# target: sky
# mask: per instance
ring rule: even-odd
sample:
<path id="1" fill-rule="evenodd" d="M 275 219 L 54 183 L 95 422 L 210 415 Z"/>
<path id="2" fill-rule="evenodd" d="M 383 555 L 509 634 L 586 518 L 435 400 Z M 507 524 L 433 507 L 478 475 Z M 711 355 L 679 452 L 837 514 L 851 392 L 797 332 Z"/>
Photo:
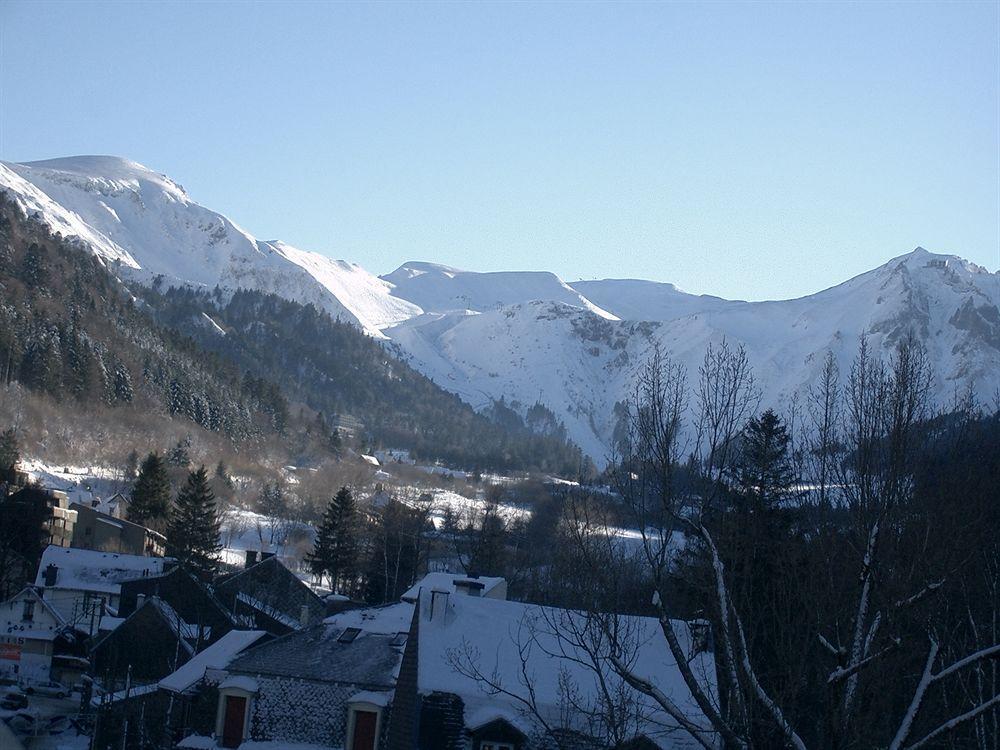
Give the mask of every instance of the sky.
<path id="1" fill-rule="evenodd" d="M 833 285 L 917 247 L 961 255 L 994 271 L 1000 267 L 1000 12 L 997 2 L 747 3 L 109 3 L 0 0 L 0 160 L 25 161 L 81 154 L 113 154 L 133 159 L 180 182 L 194 200 L 225 214 L 260 239 L 278 239 L 386 274 L 407 260 L 428 260 L 471 270 L 551 270 L 566 280 L 633 277 L 673 282 L 686 291 L 746 299 L 792 298 Z"/>

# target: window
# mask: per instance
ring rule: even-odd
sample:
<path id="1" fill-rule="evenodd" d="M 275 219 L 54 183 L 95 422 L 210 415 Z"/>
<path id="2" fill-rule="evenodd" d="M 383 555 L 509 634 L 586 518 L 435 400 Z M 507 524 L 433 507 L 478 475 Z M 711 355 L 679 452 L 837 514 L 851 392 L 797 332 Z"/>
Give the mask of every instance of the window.
<path id="1" fill-rule="evenodd" d="M 34 612 L 35 602 L 31 600 L 28 600 L 24 602 L 22 617 L 22 621 L 33 621 L 33 616 Z"/>
<path id="2" fill-rule="evenodd" d="M 338 642 L 343 643 L 350 643 L 354 641 L 356 637 L 360 634 L 361 628 L 351 627 L 345 629 L 342 634 L 338 638 Z"/>

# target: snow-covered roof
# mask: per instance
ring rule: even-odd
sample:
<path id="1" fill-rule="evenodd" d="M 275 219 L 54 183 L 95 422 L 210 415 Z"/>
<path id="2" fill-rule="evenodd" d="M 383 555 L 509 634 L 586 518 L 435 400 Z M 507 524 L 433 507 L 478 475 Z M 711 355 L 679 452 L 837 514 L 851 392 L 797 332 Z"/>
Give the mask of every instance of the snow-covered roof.
<path id="1" fill-rule="evenodd" d="M 224 668 L 240 653 L 266 635 L 265 631 L 253 630 L 246 631 L 232 630 L 218 641 L 196 655 L 174 672 L 160 680 L 159 688 L 176 693 L 181 693 L 191 688 L 204 678 L 206 670 Z"/>
<path id="2" fill-rule="evenodd" d="M 58 568 L 54 588 L 101 592 L 115 594 L 120 593 L 121 582 L 160 574 L 175 561 L 171 558 L 163 558 L 111 553 L 50 545 L 43 553 L 34 585 L 45 588 L 45 572 L 49 565 L 54 565 Z"/>
<path id="3" fill-rule="evenodd" d="M 587 727 L 565 726 L 569 715 L 562 702 L 568 684 L 576 691 L 575 699 L 584 702 L 598 701 L 598 674 L 583 651 L 566 635 L 570 624 L 579 629 L 587 623 L 582 613 L 497 599 L 450 595 L 446 607 L 436 602 L 432 618 L 431 592 L 425 590 L 420 597 L 418 667 L 418 690 L 424 694 L 437 691 L 457 694 L 464 700 L 467 725 L 481 726 L 501 717 L 516 726 L 534 727 L 537 720 L 515 699 L 487 688 L 482 682 L 457 670 L 455 663 L 474 664 L 480 674 L 499 682 L 505 690 L 525 696 L 525 672 L 534 690 L 539 709 L 552 724 L 582 731 Z M 687 687 L 655 618 L 622 616 L 617 619 L 620 632 L 627 633 L 625 657 L 638 675 L 651 681 L 685 712 L 693 723 L 710 728 Z M 636 715 L 635 730 L 661 747 L 677 750 L 698 745 L 649 699 L 633 691 Z M 712 696 L 716 692 L 714 655 L 703 651 L 694 655 L 687 623 L 676 621 L 674 625 L 694 673 Z M 605 663 L 601 671 L 605 680 L 616 689 L 623 684 Z M 600 637 L 599 629 L 588 634 L 593 636 Z"/>
<path id="4" fill-rule="evenodd" d="M 218 687 L 220 690 L 229 689 L 238 689 L 253 693 L 258 692 L 259 688 L 257 681 L 252 678 L 242 675 L 235 675 L 227 677 Z"/>
<path id="5" fill-rule="evenodd" d="M 394 687 L 402 659 L 405 641 L 400 635 L 409 631 L 414 605 L 405 603 L 346 611 L 333 616 L 314 626 L 284 636 L 250 650 L 234 659 L 228 667 L 230 674 L 265 675 L 356 685 L 371 689 Z"/>
<path id="6" fill-rule="evenodd" d="M 97 707 L 108 703 L 112 703 L 145 695 L 155 691 L 158 687 L 156 683 L 131 686 L 127 689 L 104 695 L 94 695 L 91 700 L 91 705 Z"/>
<path id="7" fill-rule="evenodd" d="M 413 603 L 401 602 L 382 606 L 353 609 L 344 611 L 331 616 L 324 620 L 325 624 L 334 625 L 343 629 L 354 627 L 359 628 L 365 632 L 389 635 L 409 631 L 414 609 Z"/>
<path id="8" fill-rule="evenodd" d="M 422 588 L 426 591 L 445 591 L 451 593 L 456 593 L 460 587 L 473 587 L 479 590 L 481 596 L 487 596 L 497 587 L 505 583 L 505 579 L 501 577 L 471 576 L 442 572 L 431 572 L 426 575 L 403 594 L 401 598 L 405 601 L 416 602 Z"/>
<path id="9" fill-rule="evenodd" d="M 301 629 L 302 623 L 274 607 L 243 591 L 238 591 L 236 595 L 237 600 L 272 619 L 293 630 Z"/>
<path id="10" fill-rule="evenodd" d="M 115 617 L 108 615 L 100 617 L 98 629 L 100 631 L 110 631 L 115 629 L 123 623 L 126 618 L 120 617 Z"/>

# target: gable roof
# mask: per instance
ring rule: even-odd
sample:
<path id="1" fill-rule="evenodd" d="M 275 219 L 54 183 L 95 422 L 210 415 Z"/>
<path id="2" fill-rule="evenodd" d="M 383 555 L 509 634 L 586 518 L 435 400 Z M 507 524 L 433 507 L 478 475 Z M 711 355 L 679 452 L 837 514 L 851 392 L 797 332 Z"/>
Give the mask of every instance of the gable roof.
<path id="1" fill-rule="evenodd" d="M 301 629 L 299 619 L 302 606 L 308 606 L 311 619 L 317 621 L 325 615 L 326 608 L 323 600 L 312 591 L 309 586 L 283 565 L 275 555 L 225 578 L 215 585 L 215 594 L 235 612 L 239 601 L 249 606 L 275 621 L 290 629 Z"/>
<path id="2" fill-rule="evenodd" d="M 163 558 L 111 553 L 50 545 L 44 550 L 38 569 L 35 586 L 45 588 L 45 572 L 49 565 L 56 565 L 57 573 L 54 588 L 99 592 L 117 594 L 123 581 L 161 574 L 176 561 L 171 558 Z"/>
<path id="3" fill-rule="evenodd" d="M 388 606 L 349 611 L 329 618 L 321 624 L 282 637 L 253 649 L 231 662 L 229 671 L 253 675 L 263 674 L 354 685 L 365 688 L 390 689 L 394 687 L 402 658 L 403 645 L 395 642 L 401 622 L 405 622 L 402 630 L 408 629 L 412 605 L 396 604 Z M 349 641 L 340 638 L 348 628 L 356 628 L 360 631 Z"/>
<path id="4" fill-rule="evenodd" d="M 486 597 L 497 587 L 507 582 L 501 577 L 473 576 L 442 572 L 430 572 L 406 591 L 401 598 L 405 601 L 415 602 L 421 590 L 430 591 L 445 591 L 455 594 L 459 586 L 474 587 L 480 589 L 480 596 Z"/>
<path id="5" fill-rule="evenodd" d="M 134 605 L 140 593 L 149 596 L 157 596 L 168 601 L 172 598 L 179 608 L 190 610 L 192 605 L 200 605 L 197 599 L 191 596 L 193 589 L 202 596 L 203 600 L 215 613 L 219 620 L 224 620 L 231 625 L 237 624 L 236 617 L 219 599 L 211 589 L 182 564 L 171 567 L 161 574 L 127 581 L 121 585 L 121 600 L 119 612 L 123 614 L 127 613 L 129 607 Z M 178 590 L 183 593 L 183 601 L 178 601 L 179 597 Z"/>
<path id="6" fill-rule="evenodd" d="M 65 618 L 47 601 L 39 593 L 34 587 L 28 586 L 2 604 L 11 603 L 23 598 L 28 599 L 41 604 L 42 608 L 52 616 L 56 624 L 56 628 L 52 630 L 31 629 L 25 630 L 20 629 L 9 634 L 25 638 L 40 638 L 45 639 L 54 638 L 67 624 Z"/>
<path id="7" fill-rule="evenodd" d="M 109 640 L 124 631 L 149 612 L 155 613 L 161 621 L 165 623 L 189 656 L 195 654 L 195 648 L 188 641 L 198 639 L 199 626 L 184 622 L 180 616 L 168 603 L 157 597 L 152 596 L 146 598 L 145 602 L 113 629 L 96 642 L 91 650 L 95 651 L 103 647 L 106 642 L 114 642 Z"/>
<path id="8" fill-rule="evenodd" d="M 448 595 L 446 603 L 436 602 L 431 619 L 431 592 L 424 591 L 419 602 L 418 691 L 423 694 L 438 692 L 457 694 L 464 700 L 466 717 L 480 724 L 499 717 L 519 727 L 538 724 L 518 700 L 491 690 L 477 680 L 454 669 L 455 660 L 474 663 L 479 672 L 517 695 L 527 695 L 521 655 L 526 659 L 523 667 L 533 688 L 539 710 L 552 725 L 585 732 L 586 727 L 566 726 L 565 689 L 570 683 L 577 692 L 576 700 L 596 700 L 598 693 L 598 675 L 585 652 L 573 643 L 574 636 L 560 636 L 569 624 L 581 629 L 587 621 L 582 613 L 504 600 Z M 682 709 L 693 723 L 711 729 L 690 693 L 671 654 L 656 618 L 621 615 L 617 620 L 622 631 L 629 634 L 627 650 L 636 673 L 652 682 Z M 673 750 L 699 745 L 653 702 L 633 690 L 636 710 L 635 733 L 649 737 L 656 745 Z M 686 653 L 692 654 L 687 661 L 710 695 L 716 694 L 715 662 L 711 652 L 692 653 L 693 639 L 685 622 L 673 622 Z M 601 667 L 601 677 L 614 686 L 623 684 L 606 663 Z"/>
<path id="9" fill-rule="evenodd" d="M 159 687 L 174 693 L 182 693 L 193 687 L 204 678 L 208 669 L 223 669 L 242 652 L 257 642 L 267 634 L 263 631 L 257 630 L 240 631 L 232 630 L 215 643 L 197 654 L 173 673 L 159 681 Z"/>

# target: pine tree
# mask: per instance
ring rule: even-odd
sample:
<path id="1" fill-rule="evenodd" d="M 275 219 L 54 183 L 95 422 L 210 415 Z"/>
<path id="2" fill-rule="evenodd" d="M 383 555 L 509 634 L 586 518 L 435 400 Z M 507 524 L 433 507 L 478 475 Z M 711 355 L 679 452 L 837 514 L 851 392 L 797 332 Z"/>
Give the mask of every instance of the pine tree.
<path id="1" fill-rule="evenodd" d="M 210 578 L 216 567 L 218 554 L 221 550 L 220 537 L 220 523 L 215 496 L 211 489 L 206 468 L 202 466 L 189 474 L 186 483 L 177 496 L 167 531 L 167 553 L 204 578 Z"/>
<path id="2" fill-rule="evenodd" d="M 17 466 L 20 458 L 19 449 L 16 432 L 12 427 L 0 433 L 0 484 L 7 483 L 12 483 L 16 477 Z"/>
<path id="3" fill-rule="evenodd" d="M 287 514 L 287 503 L 282 485 L 278 481 L 273 484 L 265 482 L 262 489 L 260 500 L 260 512 L 265 515 L 274 518 L 284 518 Z"/>
<path id="4" fill-rule="evenodd" d="M 224 485 L 230 489 L 234 489 L 234 484 L 232 479 L 229 474 L 228 468 L 224 462 L 220 459 L 215 469 L 215 477 L 221 481 Z"/>
<path id="5" fill-rule="evenodd" d="M 133 488 L 128 509 L 128 518 L 133 522 L 148 526 L 162 528 L 166 521 L 170 507 L 170 485 L 165 462 L 157 453 L 152 452 L 143 461 Z"/>
<path id="6" fill-rule="evenodd" d="M 124 403 L 130 403 L 133 399 L 134 393 L 130 373 L 123 363 L 118 363 L 114 370 L 114 396 L 117 402 Z"/>
<path id="7" fill-rule="evenodd" d="M 33 241 L 25 253 L 20 271 L 20 277 L 27 287 L 34 289 L 44 286 L 48 280 L 49 274 L 46 259 L 46 249 Z"/>
<path id="8" fill-rule="evenodd" d="M 329 445 L 335 455 L 340 455 L 343 447 L 340 431 L 335 428 L 330 432 Z"/>
<path id="9" fill-rule="evenodd" d="M 307 558 L 314 574 L 319 576 L 328 575 L 334 588 L 338 589 L 338 584 L 349 590 L 353 588 L 358 575 L 358 528 L 356 507 L 353 495 L 347 487 L 342 487 L 328 505 L 317 533 L 314 549 Z"/>
<path id="10" fill-rule="evenodd" d="M 191 461 L 188 449 L 191 443 L 189 437 L 179 441 L 171 450 L 167 457 L 167 462 L 171 465 L 186 468 L 190 465 Z"/>
<path id="11" fill-rule="evenodd" d="M 790 493 L 795 482 L 790 453 L 791 438 L 781 418 L 769 408 L 758 418 L 751 419 L 744 431 L 736 475 L 737 491 L 752 512 L 758 512 L 774 508 Z"/>
<path id="12" fill-rule="evenodd" d="M 140 459 L 137 451 L 133 449 L 126 458 L 123 469 L 125 478 L 129 480 L 133 480 L 138 476 L 139 463 Z"/>

